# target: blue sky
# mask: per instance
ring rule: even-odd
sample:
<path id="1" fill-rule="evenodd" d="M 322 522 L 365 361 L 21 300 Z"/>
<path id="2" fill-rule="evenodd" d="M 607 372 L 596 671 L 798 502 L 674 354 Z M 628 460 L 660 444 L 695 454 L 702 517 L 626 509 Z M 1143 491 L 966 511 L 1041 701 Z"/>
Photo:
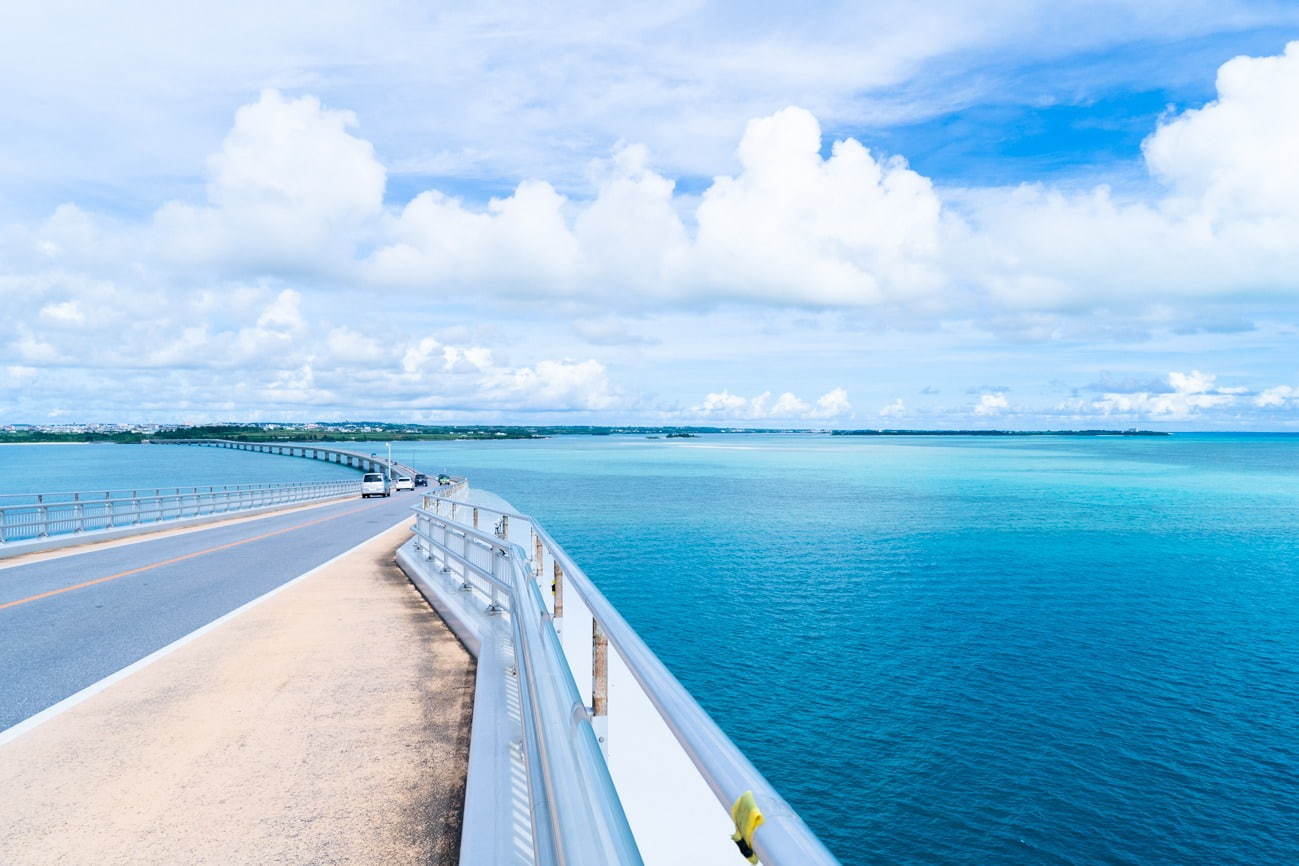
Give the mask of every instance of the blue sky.
<path id="1" fill-rule="evenodd" d="M 632 5 L 249 3 L 222 10 L 162 3 L 9 5 L 0 16 L 0 422 L 380 418 L 454 422 L 727 424 L 830 427 L 1154 427 L 1172 429 L 1294 429 L 1299 426 L 1299 244 L 1299 44 L 1296 3 L 850 3 L 807 6 L 680 3 Z"/>

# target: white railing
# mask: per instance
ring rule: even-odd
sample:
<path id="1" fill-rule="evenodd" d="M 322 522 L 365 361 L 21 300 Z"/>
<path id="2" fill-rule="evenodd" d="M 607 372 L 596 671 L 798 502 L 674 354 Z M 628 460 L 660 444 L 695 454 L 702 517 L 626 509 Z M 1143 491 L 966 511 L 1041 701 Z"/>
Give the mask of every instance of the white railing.
<path id="1" fill-rule="evenodd" d="M 154 497 L 233 492 L 255 490 L 263 488 L 283 488 L 295 486 L 313 486 L 321 482 L 309 481 L 305 482 L 261 482 L 240 484 L 125 488 L 94 491 L 73 491 L 0 494 L 0 506 L 49 504 L 75 502 L 99 502 L 112 499 L 136 499 L 150 496 Z"/>
<path id="2" fill-rule="evenodd" d="M 159 523 L 200 516 L 236 512 L 273 506 L 359 494 L 361 482 L 354 480 L 254 485 L 236 485 L 215 489 L 197 488 L 184 492 L 113 496 L 126 491 L 104 491 L 100 493 L 33 494 L 27 503 L 0 506 L 0 544 L 71 534 Z"/>
<path id="3" fill-rule="evenodd" d="M 539 862 L 546 864 L 638 864 L 642 860 L 599 744 L 610 711 L 608 684 L 609 648 L 615 652 L 726 813 L 748 792 L 766 819 L 749 841 L 766 866 L 834 866 L 838 861 L 670 672 L 576 564 L 536 521 L 527 516 L 428 494 L 416 512 L 415 532 L 425 556 L 461 582 L 462 589 L 476 594 L 490 610 L 507 610 L 515 634 L 519 689 L 524 712 L 524 746 L 533 814 L 534 844 Z M 591 614 L 591 704 L 583 701 L 555 624 L 564 620 L 564 594 L 571 592 Z M 539 584 L 545 584 L 550 597 L 548 606 Z M 528 539 L 527 549 L 509 539 Z M 490 535 L 480 524 L 493 523 Z"/>

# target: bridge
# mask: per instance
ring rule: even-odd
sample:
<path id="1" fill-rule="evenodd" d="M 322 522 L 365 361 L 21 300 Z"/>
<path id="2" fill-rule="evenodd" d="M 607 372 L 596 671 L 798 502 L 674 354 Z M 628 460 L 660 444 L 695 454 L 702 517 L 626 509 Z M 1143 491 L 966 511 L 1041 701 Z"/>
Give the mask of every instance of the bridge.
<path id="1" fill-rule="evenodd" d="M 0 563 L 0 862 L 413 862 L 480 866 L 636 866 L 643 863 L 744 864 L 746 851 L 770 866 L 832 866 L 837 862 L 789 805 L 690 695 L 539 522 L 462 480 L 444 488 L 371 502 L 348 497 L 284 503 L 265 513 L 232 513 L 202 527 L 160 523 L 145 534 L 87 544 L 85 536 L 48 539 L 65 545 Z M 414 467 L 324 446 L 199 440 L 186 443 L 341 462 L 364 471 L 414 472 Z"/>
<path id="2" fill-rule="evenodd" d="M 413 467 L 373 454 L 368 454 L 331 447 L 308 444 L 250 442 L 222 439 L 180 439 L 150 440 L 150 444 L 194 445 L 256 452 L 277 455 L 313 459 L 352 467 L 365 472 L 386 472 L 390 475 L 406 475 L 412 477 L 420 472 Z"/>

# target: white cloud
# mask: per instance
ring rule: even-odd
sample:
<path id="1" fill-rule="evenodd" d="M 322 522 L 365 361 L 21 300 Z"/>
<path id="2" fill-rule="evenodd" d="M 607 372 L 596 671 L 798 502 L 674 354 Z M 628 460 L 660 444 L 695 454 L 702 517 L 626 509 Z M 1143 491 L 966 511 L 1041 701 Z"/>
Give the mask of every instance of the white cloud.
<path id="1" fill-rule="evenodd" d="M 578 252 L 577 244 L 563 216 L 565 200 L 545 181 L 525 181 L 507 198 L 491 200 L 485 211 L 473 210 L 460 201 L 435 190 L 423 192 L 414 198 L 389 225 L 389 241 L 367 260 L 364 274 L 380 283 L 436 288 L 460 292 L 485 289 L 522 294 L 565 294 L 572 291 Z"/>
<path id="2" fill-rule="evenodd" d="M 879 416 L 884 417 L 894 417 L 902 415 L 906 412 L 906 407 L 902 398 L 895 398 L 892 402 L 886 405 L 879 410 Z"/>
<path id="3" fill-rule="evenodd" d="M 1073 312 L 1103 308 L 1152 313 L 1162 304 L 1229 300 L 1245 292 L 1266 292 L 1277 301 L 1294 307 L 1294 274 L 1299 268 L 1299 248 L 1291 240 L 1299 234 L 1299 162 L 1292 157 L 1299 137 L 1299 42 L 1293 42 L 1280 57 L 1236 57 L 1219 69 L 1217 101 L 1169 117 L 1144 142 L 1143 151 L 1150 174 L 1167 185 L 1167 194 L 1144 200 L 1122 200 L 1104 185 L 1081 194 L 1027 184 L 1011 191 L 973 192 L 968 205 L 973 227 L 947 247 L 949 273 L 969 276 L 999 306 L 1011 309 Z"/>
<path id="4" fill-rule="evenodd" d="M 774 398 L 769 390 L 749 399 L 724 390 L 707 394 L 703 401 L 687 410 L 689 415 L 704 418 L 759 421 L 764 420 L 828 420 L 845 417 L 851 412 L 851 405 L 843 388 L 835 388 L 818 398 L 813 406 L 790 392 L 785 392 Z"/>
<path id="5" fill-rule="evenodd" d="M 641 388 L 679 406 L 707 389 L 705 362 L 717 360 L 748 370 L 748 380 L 726 379 L 750 398 L 722 391 L 707 395 L 687 416 L 810 421 L 849 417 L 853 408 L 841 387 L 812 399 L 758 391 L 786 357 L 809 357 L 829 332 L 797 329 L 837 328 L 844 369 L 873 348 L 858 336 L 918 325 L 960 341 L 1062 341 L 1085 330 L 1094 345 L 1145 338 L 1150 327 L 1243 320 L 1256 308 L 1284 320 L 1299 309 L 1294 280 L 1299 264 L 1299 174 L 1290 145 L 1299 137 L 1299 42 L 1275 58 L 1237 58 L 1220 69 L 1217 101 L 1167 117 L 1145 142 L 1146 164 L 1163 191 L 1140 197 L 1099 187 L 1081 192 L 1029 184 L 1012 189 L 940 190 L 900 159 L 874 154 L 852 139 L 826 143 L 810 109 L 766 105 L 729 126 L 738 157 L 711 182 L 682 192 L 653 160 L 675 161 L 641 144 L 621 143 L 586 165 L 588 197 L 537 170 L 481 208 L 443 188 L 420 189 L 408 178 L 389 191 L 386 168 L 369 140 L 372 118 L 270 89 L 241 109 L 209 165 L 205 189 L 182 189 L 150 214 L 105 216 L 83 203 L 59 205 L 46 219 L 0 227 L 0 365 L 50 370 L 83 363 L 68 393 L 112 393 L 114 372 L 145 365 L 172 378 L 157 393 L 236 405 L 246 399 L 340 405 L 354 401 L 442 410 L 600 411 L 642 403 L 615 383 L 639 376 Z M 1088 415 L 1180 420 L 1215 411 L 1290 408 L 1294 397 L 1280 385 L 1251 396 L 1195 371 L 1170 375 L 1168 386 L 1068 403 Z M 718 350 L 709 331 L 721 312 L 753 321 L 745 347 Z M 1024 408 L 993 392 L 950 412 L 1022 417 Z M 661 324 L 697 316 L 691 345 Z M 662 361 L 693 371 L 687 385 L 654 371 Z M 877 405 L 904 387 L 891 383 L 865 398 Z M 1206 350 L 1199 340 L 1179 345 L 1180 357 Z M 836 116 L 820 101 L 810 101 L 820 117 Z"/>
<path id="6" fill-rule="evenodd" d="M 697 247 L 702 283 L 726 294 L 792 303 L 867 305 L 906 300 L 936 289 L 940 280 L 934 261 L 938 248 L 940 205 L 929 180 L 909 169 L 899 157 L 880 163 L 855 139 L 835 142 L 828 160 L 819 156 L 822 143 L 819 124 L 808 111 L 792 107 L 749 123 L 739 146 L 741 174 L 716 179 L 699 204 Z"/>
<path id="7" fill-rule="evenodd" d="M 842 417 L 851 413 L 852 407 L 848 399 L 846 390 L 840 386 L 828 392 L 817 399 L 815 409 L 808 414 L 808 418 L 821 419 L 829 419 Z"/>
<path id="8" fill-rule="evenodd" d="M 63 301 L 65 302 L 49 303 L 42 307 L 40 311 L 40 318 L 56 325 L 80 325 L 85 323 L 85 318 L 77 301 Z"/>
<path id="9" fill-rule="evenodd" d="M 983 393 L 973 409 L 973 413 L 978 416 L 993 416 L 1001 414 L 1009 409 L 1009 403 L 1004 393 Z"/>
<path id="10" fill-rule="evenodd" d="M 1128 394 L 1106 393 L 1099 399 L 1090 403 L 1091 409 L 1104 415 L 1125 415 L 1179 420 L 1191 417 L 1202 411 L 1233 406 L 1238 400 L 1238 389 L 1217 387 L 1216 376 L 1193 370 L 1188 373 L 1172 372 L 1168 375 L 1169 391 L 1162 393 L 1137 392 Z"/>
<path id="11" fill-rule="evenodd" d="M 1265 389 L 1254 398 L 1254 405 L 1261 408 L 1272 409 L 1299 405 L 1299 389 L 1293 386 L 1281 385 Z"/>
<path id="12" fill-rule="evenodd" d="M 1294 219 L 1299 215 L 1299 160 L 1292 159 L 1299 136 L 1299 42 L 1291 42 L 1279 57 L 1236 57 L 1221 66 L 1216 77 L 1217 100 L 1201 108 L 1186 111 L 1167 120 L 1142 146 L 1152 173 L 1169 183 L 1179 203 L 1186 207 L 1211 231 L 1239 220 Z"/>
<path id="13" fill-rule="evenodd" d="M 524 181 L 508 198 L 494 199 L 481 211 L 436 191 L 423 192 L 406 207 L 390 229 L 395 241 L 375 251 L 366 272 L 379 282 L 461 288 L 472 284 L 514 294 L 578 295 L 626 306 L 686 298 L 730 298 L 792 304 L 863 306 L 906 302 L 935 292 L 941 280 L 936 265 L 940 204 L 930 182 L 896 157 L 881 163 L 852 138 L 834 143 L 830 158 L 821 158 L 821 129 L 807 110 L 788 108 L 750 123 L 739 144 L 740 174 L 717 178 L 704 193 L 694 213 L 695 233 L 690 237 L 673 201 L 673 183 L 650 169 L 645 147 L 625 146 L 598 167 L 595 198 L 587 204 L 571 203 L 543 181 Z M 564 213 L 575 208 L 578 214 L 570 221 Z"/>
<path id="14" fill-rule="evenodd" d="M 257 102 L 241 107 L 220 151 L 209 159 L 206 207 L 171 201 L 154 215 L 156 254 L 179 261 L 213 262 L 265 270 L 288 268 L 312 270 L 344 264 L 381 210 L 386 174 L 369 142 L 350 133 L 357 124 L 354 113 L 324 108 L 316 97 L 287 98 L 274 90 L 264 90 Z"/>

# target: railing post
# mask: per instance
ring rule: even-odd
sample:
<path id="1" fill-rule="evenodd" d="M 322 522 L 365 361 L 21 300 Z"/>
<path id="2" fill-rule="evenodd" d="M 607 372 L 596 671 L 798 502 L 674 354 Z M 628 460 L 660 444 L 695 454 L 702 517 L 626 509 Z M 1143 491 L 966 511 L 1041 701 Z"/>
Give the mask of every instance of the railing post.
<path id="1" fill-rule="evenodd" d="M 598 620 L 592 617 L 592 726 L 602 750 L 608 755 L 608 640 Z"/>
<path id="2" fill-rule="evenodd" d="M 470 571 L 468 565 L 471 543 L 469 535 L 466 533 L 461 535 L 462 541 L 462 548 L 461 553 L 462 559 L 461 566 L 462 584 L 461 588 L 465 591 L 472 591 L 472 586 L 469 579 Z"/>
<path id="3" fill-rule="evenodd" d="M 533 541 L 534 553 L 533 574 L 539 578 L 543 570 L 543 552 L 540 534 L 538 534 L 534 526 L 531 530 Z"/>
<path id="4" fill-rule="evenodd" d="M 557 633 L 562 631 L 563 605 L 564 575 L 561 565 L 557 559 L 553 564 L 553 581 L 552 585 L 553 605 L 553 625 Z"/>
<path id="5" fill-rule="evenodd" d="M 472 525 L 476 530 L 479 526 L 479 509 L 475 506 L 472 511 Z"/>
<path id="6" fill-rule="evenodd" d="M 506 555 L 505 551 L 492 548 L 492 565 L 491 572 L 493 579 L 490 583 L 490 603 L 486 610 L 490 615 L 501 611 L 497 582 L 501 579 L 501 565 Z"/>

